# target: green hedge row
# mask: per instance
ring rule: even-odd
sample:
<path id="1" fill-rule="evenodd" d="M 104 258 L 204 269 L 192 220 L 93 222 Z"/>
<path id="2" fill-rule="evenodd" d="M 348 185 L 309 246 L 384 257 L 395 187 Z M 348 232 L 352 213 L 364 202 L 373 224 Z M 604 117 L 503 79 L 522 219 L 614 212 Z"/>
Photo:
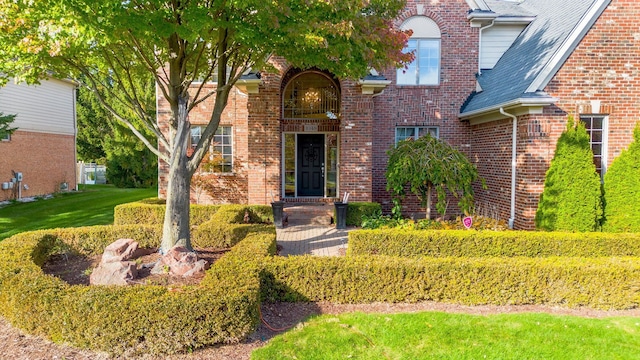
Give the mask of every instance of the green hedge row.
<path id="1" fill-rule="evenodd" d="M 347 207 L 346 218 L 346 226 L 361 226 L 362 222 L 362 215 L 371 216 L 381 211 L 381 206 L 379 203 L 369 202 L 350 202 Z M 337 213 L 334 207 L 334 219 L 337 219 Z"/>
<path id="2" fill-rule="evenodd" d="M 545 304 L 572 307 L 586 306 L 603 309 L 628 309 L 640 306 L 640 258 L 426 258 L 416 259 L 382 256 L 361 256 L 349 258 L 300 256 L 287 258 L 275 257 L 270 261 L 266 262 L 261 277 L 262 299 L 268 301 L 324 301 L 343 303 L 441 301 L 470 305 L 493 304 L 499 305 L 514 304 Z"/>
<path id="3" fill-rule="evenodd" d="M 390 229 L 351 231 L 349 235 L 347 255 L 383 255 L 413 257 L 419 256 L 442 257 L 452 256 L 457 257 L 512 257 L 516 256 L 535 257 L 564 256 L 571 257 L 640 256 L 640 233 L 613 234 L 609 233 L 528 232 L 522 231 L 431 230 L 419 231 Z"/>
<path id="4" fill-rule="evenodd" d="M 228 215 L 219 219 L 229 223 L 244 223 L 245 210 L 249 215 L 249 223 L 262 223 L 273 224 L 273 217 L 271 207 L 263 205 L 194 205 L 190 206 L 190 223 L 192 227 L 198 226 L 212 219 L 213 216 L 220 211 L 224 211 Z M 147 199 L 142 201 L 123 204 L 116 206 L 114 210 L 114 225 L 131 225 L 138 224 L 159 225 L 163 224 L 165 210 L 166 206 L 156 199 Z"/>
<path id="5" fill-rule="evenodd" d="M 259 299 L 259 284 L 256 270 L 249 267 L 235 269 L 236 276 L 224 278 L 224 285 L 219 278 L 205 282 L 216 286 L 182 287 L 175 291 L 159 286 L 106 287 L 102 286 L 71 286 L 56 277 L 45 275 L 39 267 L 54 244 L 68 240 L 44 231 L 35 233 L 24 233 L 5 240 L 0 245 L 0 311 L 12 324 L 30 333 L 45 336 L 56 342 L 66 342 L 78 347 L 100 350 L 120 355 L 174 353 L 217 343 L 237 341 L 248 335 L 257 326 Z M 207 274 L 205 278 L 215 275 L 215 271 Z"/>
<path id="6" fill-rule="evenodd" d="M 163 224 L 166 205 L 162 204 L 150 204 L 143 202 L 133 202 L 119 205 L 114 208 L 114 225 L 126 225 L 145 224 L 152 225 Z M 191 205 L 190 210 L 190 222 L 192 226 L 196 226 L 210 219 L 218 210 L 221 205 Z"/>
<path id="7" fill-rule="evenodd" d="M 243 224 L 241 232 L 246 238 L 235 237 L 231 242 L 238 243 L 211 267 L 199 285 L 170 288 L 159 286 L 108 287 L 104 286 L 72 286 L 57 278 L 43 273 L 41 266 L 52 253 L 72 251 L 87 255 L 101 254 L 106 245 L 118 238 L 124 237 L 136 239 L 142 247 L 158 247 L 161 231 L 160 226 L 104 226 L 47 230 L 19 234 L 0 242 L 0 313 L 14 325 L 29 333 L 44 336 L 56 342 L 69 343 L 78 347 L 104 351 L 124 357 L 142 354 L 162 354 L 183 352 L 214 344 L 239 341 L 255 330 L 259 321 L 259 276 L 261 259 L 275 253 L 276 245 L 275 231 L 272 226 Z M 208 244 L 218 240 L 202 240 Z M 206 233 L 203 228 L 198 235 Z"/>

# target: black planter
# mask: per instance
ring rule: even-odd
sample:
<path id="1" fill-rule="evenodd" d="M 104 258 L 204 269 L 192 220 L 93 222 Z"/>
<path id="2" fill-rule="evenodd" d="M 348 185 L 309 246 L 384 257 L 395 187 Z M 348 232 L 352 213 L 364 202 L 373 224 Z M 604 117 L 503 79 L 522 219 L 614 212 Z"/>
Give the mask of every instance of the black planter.
<path id="1" fill-rule="evenodd" d="M 336 229 L 345 229 L 346 227 L 346 218 L 348 203 L 339 202 L 335 202 L 334 204 L 336 212 Z"/>
<path id="2" fill-rule="evenodd" d="M 284 203 L 281 201 L 276 201 L 271 203 L 274 220 L 274 224 L 276 228 L 283 228 L 283 207 Z"/>

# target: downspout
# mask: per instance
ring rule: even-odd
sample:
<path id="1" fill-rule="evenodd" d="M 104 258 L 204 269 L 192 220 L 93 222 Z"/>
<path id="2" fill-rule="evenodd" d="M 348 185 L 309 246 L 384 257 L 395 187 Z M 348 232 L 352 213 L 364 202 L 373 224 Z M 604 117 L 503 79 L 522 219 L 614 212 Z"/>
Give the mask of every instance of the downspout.
<path id="1" fill-rule="evenodd" d="M 75 175 L 76 173 L 75 180 L 75 184 L 74 190 L 78 191 L 78 181 L 81 179 L 78 179 L 78 174 L 77 167 L 78 161 L 77 156 L 78 158 L 77 149 L 78 149 L 77 144 L 78 129 L 77 122 L 77 93 L 79 90 L 79 85 L 75 85 L 72 94 L 73 102 L 72 106 L 73 112 L 74 134 L 74 161 Z"/>
<path id="2" fill-rule="evenodd" d="M 508 221 L 508 226 L 511 230 L 514 228 L 515 216 L 515 210 L 516 188 L 516 176 L 517 154 L 516 148 L 517 142 L 517 117 L 504 111 L 504 110 L 501 106 L 499 110 L 502 115 L 509 117 L 513 119 L 512 140 L 512 150 L 511 173 L 511 196 L 510 217 Z"/>
<path id="3" fill-rule="evenodd" d="M 495 19 L 493 19 L 489 25 L 484 26 L 479 29 L 479 40 L 478 45 L 479 43 L 478 54 L 478 75 L 481 75 L 481 70 L 482 50 L 482 34 L 483 30 L 487 29 L 495 25 Z"/>

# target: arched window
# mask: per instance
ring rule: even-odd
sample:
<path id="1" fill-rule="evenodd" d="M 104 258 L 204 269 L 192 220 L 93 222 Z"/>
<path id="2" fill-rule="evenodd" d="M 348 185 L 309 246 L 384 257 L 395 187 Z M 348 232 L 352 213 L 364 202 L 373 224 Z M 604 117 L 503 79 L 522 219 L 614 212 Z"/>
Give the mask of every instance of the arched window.
<path id="1" fill-rule="evenodd" d="M 292 79 L 286 86 L 283 96 L 283 118 L 288 119 L 338 119 L 340 108 L 340 93 L 335 82 L 323 73 L 312 71 L 299 74 Z"/>
<path id="2" fill-rule="evenodd" d="M 440 45 L 441 33 L 437 24 L 430 18 L 423 16 L 415 16 L 406 20 L 400 27 L 403 31 L 410 29 L 414 31 L 408 42 L 405 52 L 414 52 L 415 58 L 413 62 L 408 64 L 407 68 L 398 69 L 397 74 L 397 84 L 404 85 L 438 85 L 440 78 Z"/>

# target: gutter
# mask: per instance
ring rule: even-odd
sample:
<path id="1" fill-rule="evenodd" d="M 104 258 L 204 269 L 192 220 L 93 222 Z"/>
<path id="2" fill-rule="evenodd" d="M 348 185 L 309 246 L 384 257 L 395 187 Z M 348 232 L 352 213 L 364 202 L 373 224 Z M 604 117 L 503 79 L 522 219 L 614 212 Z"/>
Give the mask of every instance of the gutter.
<path id="1" fill-rule="evenodd" d="M 516 146 L 517 144 L 517 117 L 504 111 L 504 110 L 501 106 L 499 110 L 502 115 L 512 118 L 513 122 L 512 137 L 512 150 L 511 173 L 511 198 L 510 217 L 508 221 L 508 225 L 509 229 L 513 229 L 515 220 L 515 210 L 516 188 L 516 176 L 517 154 Z"/>
<path id="2" fill-rule="evenodd" d="M 516 99 L 499 104 L 493 105 L 480 109 L 458 114 L 458 118 L 462 120 L 466 120 L 483 115 L 492 113 L 497 111 L 501 108 L 528 107 L 543 107 L 551 105 L 559 100 L 546 94 L 542 96 L 528 97 L 520 97 Z"/>

